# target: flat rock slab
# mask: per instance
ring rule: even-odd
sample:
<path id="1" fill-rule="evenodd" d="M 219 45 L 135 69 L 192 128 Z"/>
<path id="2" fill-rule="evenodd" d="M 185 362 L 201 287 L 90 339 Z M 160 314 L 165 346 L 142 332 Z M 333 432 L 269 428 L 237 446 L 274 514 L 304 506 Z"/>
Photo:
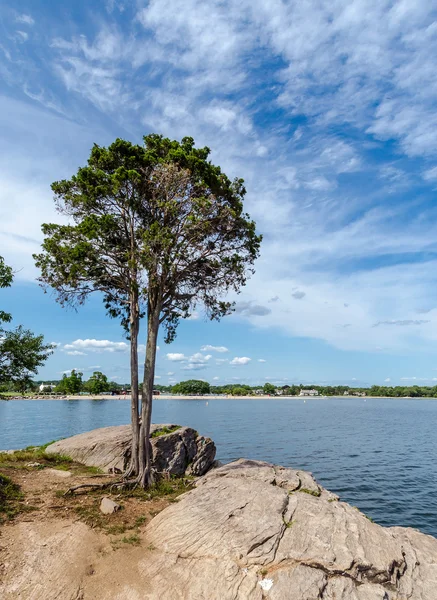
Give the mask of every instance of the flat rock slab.
<path id="1" fill-rule="evenodd" d="M 5 528 L 0 557 L 4 565 L 0 582 L 0 597 L 5 599 L 38 600 L 223 600 L 437 600 L 437 540 L 416 530 L 397 527 L 385 528 L 373 523 L 358 510 L 340 501 L 316 482 L 310 473 L 243 459 L 208 472 L 196 486 L 155 517 L 141 533 L 141 545 L 113 551 L 103 533 L 90 529 L 82 523 L 70 523 L 63 520 L 44 523 L 18 523 L 15 536 L 10 537 L 15 525 Z"/>
<path id="2" fill-rule="evenodd" d="M 69 471 L 67 471 L 59 469 L 48 468 L 46 469 L 45 470 L 45 474 L 49 474 L 55 477 L 60 478 L 70 478 L 73 474 Z"/>
<path id="3" fill-rule="evenodd" d="M 151 434 L 160 434 L 151 438 L 152 454 L 152 465 L 159 472 L 166 472 L 172 475 L 180 476 L 187 472 L 196 476 L 200 476 L 207 472 L 214 463 L 216 448 L 212 440 L 199 435 L 194 429 L 171 424 L 152 424 L 151 429 Z M 77 435 L 54 443 L 47 447 L 46 452 L 67 455 L 79 463 L 100 468 L 105 472 L 123 472 L 129 464 L 131 449 L 131 425 L 101 428 Z M 176 429 L 170 433 L 163 432 Z"/>

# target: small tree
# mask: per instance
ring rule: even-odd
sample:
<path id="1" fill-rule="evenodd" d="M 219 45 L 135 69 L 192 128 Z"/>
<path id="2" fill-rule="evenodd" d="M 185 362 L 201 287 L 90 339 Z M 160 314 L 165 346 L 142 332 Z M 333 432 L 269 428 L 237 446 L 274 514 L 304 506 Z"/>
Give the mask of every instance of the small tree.
<path id="1" fill-rule="evenodd" d="M 270 383 L 265 383 L 263 387 L 264 394 L 271 395 L 275 395 L 276 391 L 276 389 L 274 385 Z"/>
<path id="2" fill-rule="evenodd" d="M 57 392 L 65 394 L 78 394 L 83 389 L 83 385 L 82 378 L 83 374 L 73 369 L 68 377 L 64 372 L 61 382 L 57 385 L 56 390 Z"/>
<path id="3" fill-rule="evenodd" d="M 43 365 L 52 352 L 52 345 L 44 343 L 43 335 L 36 336 L 29 330 L 19 326 L 11 330 L 7 330 L 3 327 L 3 323 L 10 323 L 13 315 L 0 310 L 0 385 L 12 383 L 15 389 L 24 392 L 30 385 L 32 376 L 38 372 L 38 368 Z M 4 263 L 4 259 L 0 256 L 0 288 L 10 287 L 13 280 L 13 270 Z"/>
<path id="4" fill-rule="evenodd" d="M 43 253 L 35 257 L 42 272 L 41 281 L 55 288 L 62 303 L 81 303 L 93 291 L 103 292 L 109 315 L 121 317 L 124 324 L 131 323 L 131 377 L 133 384 L 137 370 L 137 335 L 142 302 L 147 319 L 146 353 L 143 378 L 140 429 L 135 385 L 132 386 L 133 461 L 138 483 L 145 488 L 153 481 L 149 443 L 157 340 L 160 324 L 166 329 L 166 343 L 174 340 L 179 319 L 188 317 L 199 302 L 210 319 L 219 319 L 232 311 L 232 304 L 221 299 L 229 290 L 238 291 L 245 283 L 259 252 L 261 237 L 256 234 L 255 223 L 243 212 L 244 184 L 242 179 L 230 180 L 219 168 L 208 161 L 209 148 L 195 149 L 193 138 L 184 138 L 180 143 L 157 135 L 144 137 L 144 148 L 118 140 L 108 148 L 94 147 L 87 166 L 69 181 L 58 182 L 53 186 L 60 211 L 73 217 L 75 226 L 44 225 Z M 135 438 L 139 427 L 139 440 Z"/>
<path id="5" fill-rule="evenodd" d="M 85 386 L 86 388 L 91 394 L 96 395 L 109 390 L 109 385 L 108 381 L 107 376 L 102 373 L 97 371 L 93 373 L 93 374 L 86 383 Z"/>

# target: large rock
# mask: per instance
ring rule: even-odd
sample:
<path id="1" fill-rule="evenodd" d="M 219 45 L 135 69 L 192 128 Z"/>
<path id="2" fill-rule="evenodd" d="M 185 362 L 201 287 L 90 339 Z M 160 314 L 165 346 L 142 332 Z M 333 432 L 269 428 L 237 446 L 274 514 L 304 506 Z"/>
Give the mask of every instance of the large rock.
<path id="1" fill-rule="evenodd" d="M 197 486 L 154 518 L 141 534 L 141 545 L 113 552 L 105 535 L 78 523 L 57 522 L 40 524 L 24 522 L 18 525 L 19 533 L 12 544 L 7 541 L 14 527 L 5 528 L 3 541 L 4 557 L 0 547 L 0 568 L 3 557 L 4 570 L 0 572 L 0 598 L 13 600 L 143 600 L 437 600 L 437 540 L 412 529 L 382 527 L 371 522 L 361 513 L 318 485 L 311 474 L 255 461 L 241 460 L 211 471 L 197 482 Z"/>
<path id="2" fill-rule="evenodd" d="M 159 472 L 167 472 L 173 475 L 183 475 L 188 469 L 192 475 L 200 476 L 207 472 L 213 464 L 216 450 L 214 442 L 210 439 L 199 435 L 194 429 L 170 424 L 153 424 L 150 432 L 156 436 L 151 438 L 153 467 Z M 114 471 L 123 472 L 129 463 L 131 451 L 131 425 L 102 428 L 74 436 L 54 443 L 47 447 L 46 452 L 66 455 L 83 464 L 100 468 L 106 472 Z M 170 433 L 163 433 L 174 428 L 178 428 Z"/>
<path id="3" fill-rule="evenodd" d="M 411 529 L 382 527 L 373 523 L 361 513 L 318 485 L 310 474 L 255 461 L 241 460 L 211 471 L 198 482 L 197 488 L 183 496 L 181 500 L 158 515 L 147 528 L 147 541 L 157 549 L 150 563 L 150 557 L 141 564 L 142 574 L 149 590 L 144 598 L 159 599 L 164 579 L 173 583 L 161 597 L 171 600 L 247 600 L 260 600 L 266 598 L 273 600 L 437 600 L 437 539 Z"/>

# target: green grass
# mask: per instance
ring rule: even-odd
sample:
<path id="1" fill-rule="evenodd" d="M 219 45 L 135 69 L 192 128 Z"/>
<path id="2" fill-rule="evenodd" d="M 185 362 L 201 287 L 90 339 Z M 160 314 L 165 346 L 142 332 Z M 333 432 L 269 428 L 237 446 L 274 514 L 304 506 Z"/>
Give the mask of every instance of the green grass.
<path id="1" fill-rule="evenodd" d="M 24 498 L 19 486 L 13 482 L 10 478 L 0 474 L 0 524 L 5 518 L 10 519 L 17 515 L 22 508 L 21 503 Z"/>
<path id="2" fill-rule="evenodd" d="M 175 426 L 171 428 L 165 427 L 164 427 L 160 429 L 153 432 L 150 437 L 153 438 L 161 437 L 161 436 L 169 434 L 180 429 L 180 426 Z"/>
<path id="3" fill-rule="evenodd" d="M 306 488 L 302 488 L 297 491 L 316 497 L 320 497 L 321 495 L 321 494 L 320 490 L 311 490 Z"/>
<path id="4" fill-rule="evenodd" d="M 121 540 L 123 543 L 137 546 L 141 544 L 139 543 L 141 542 L 140 538 L 137 534 L 133 534 L 128 537 L 123 537 Z"/>
<path id="5" fill-rule="evenodd" d="M 59 470 L 70 470 L 73 466 L 76 472 L 86 474 L 101 474 L 102 472 L 99 468 L 80 465 L 74 462 L 69 456 L 60 454 L 50 454 L 46 453 L 46 448 L 54 442 L 49 442 L 43 446 L 37 447 L 30 446 L 25 449 L 16 451 L 10 454 L 4 452 L 0 454 L 0 468 L 19 470 L 23 470 L 42 469 L 48 467 L 55 468 Z M 28 467 L 32 463 L 39 463 L 38 467 Z"/>

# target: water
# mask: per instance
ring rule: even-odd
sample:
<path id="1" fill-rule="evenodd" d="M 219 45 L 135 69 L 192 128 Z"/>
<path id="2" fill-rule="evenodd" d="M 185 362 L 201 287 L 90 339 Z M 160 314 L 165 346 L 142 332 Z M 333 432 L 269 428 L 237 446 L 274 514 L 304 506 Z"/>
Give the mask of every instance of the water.
<path id="1" fill-rule="evenodd" d="M 435 459 L 437 448 L 437 401 L 424 399 L 355 399 L 330 398 L 320 399 L 218 400 L 158 400 L 154 401 L 153 422 L 170 422 L 191 426 L 215 440 L 218 449 L 217 458 L 225 462 L 241 457 L 265 460 L 279 464 L 311 471 L 322 485 L 339 494 L 342 499 L 356 506 L 380 524 L 411 526 L 437 537 L 437 468 Z M 129 423 L 129 402 L 125 400 L 73 400 L 69 401 L 20 401 L 0 402 L 0 449 L 9 449 L 41 444 L 48 441 L 104 426 Z"/>

